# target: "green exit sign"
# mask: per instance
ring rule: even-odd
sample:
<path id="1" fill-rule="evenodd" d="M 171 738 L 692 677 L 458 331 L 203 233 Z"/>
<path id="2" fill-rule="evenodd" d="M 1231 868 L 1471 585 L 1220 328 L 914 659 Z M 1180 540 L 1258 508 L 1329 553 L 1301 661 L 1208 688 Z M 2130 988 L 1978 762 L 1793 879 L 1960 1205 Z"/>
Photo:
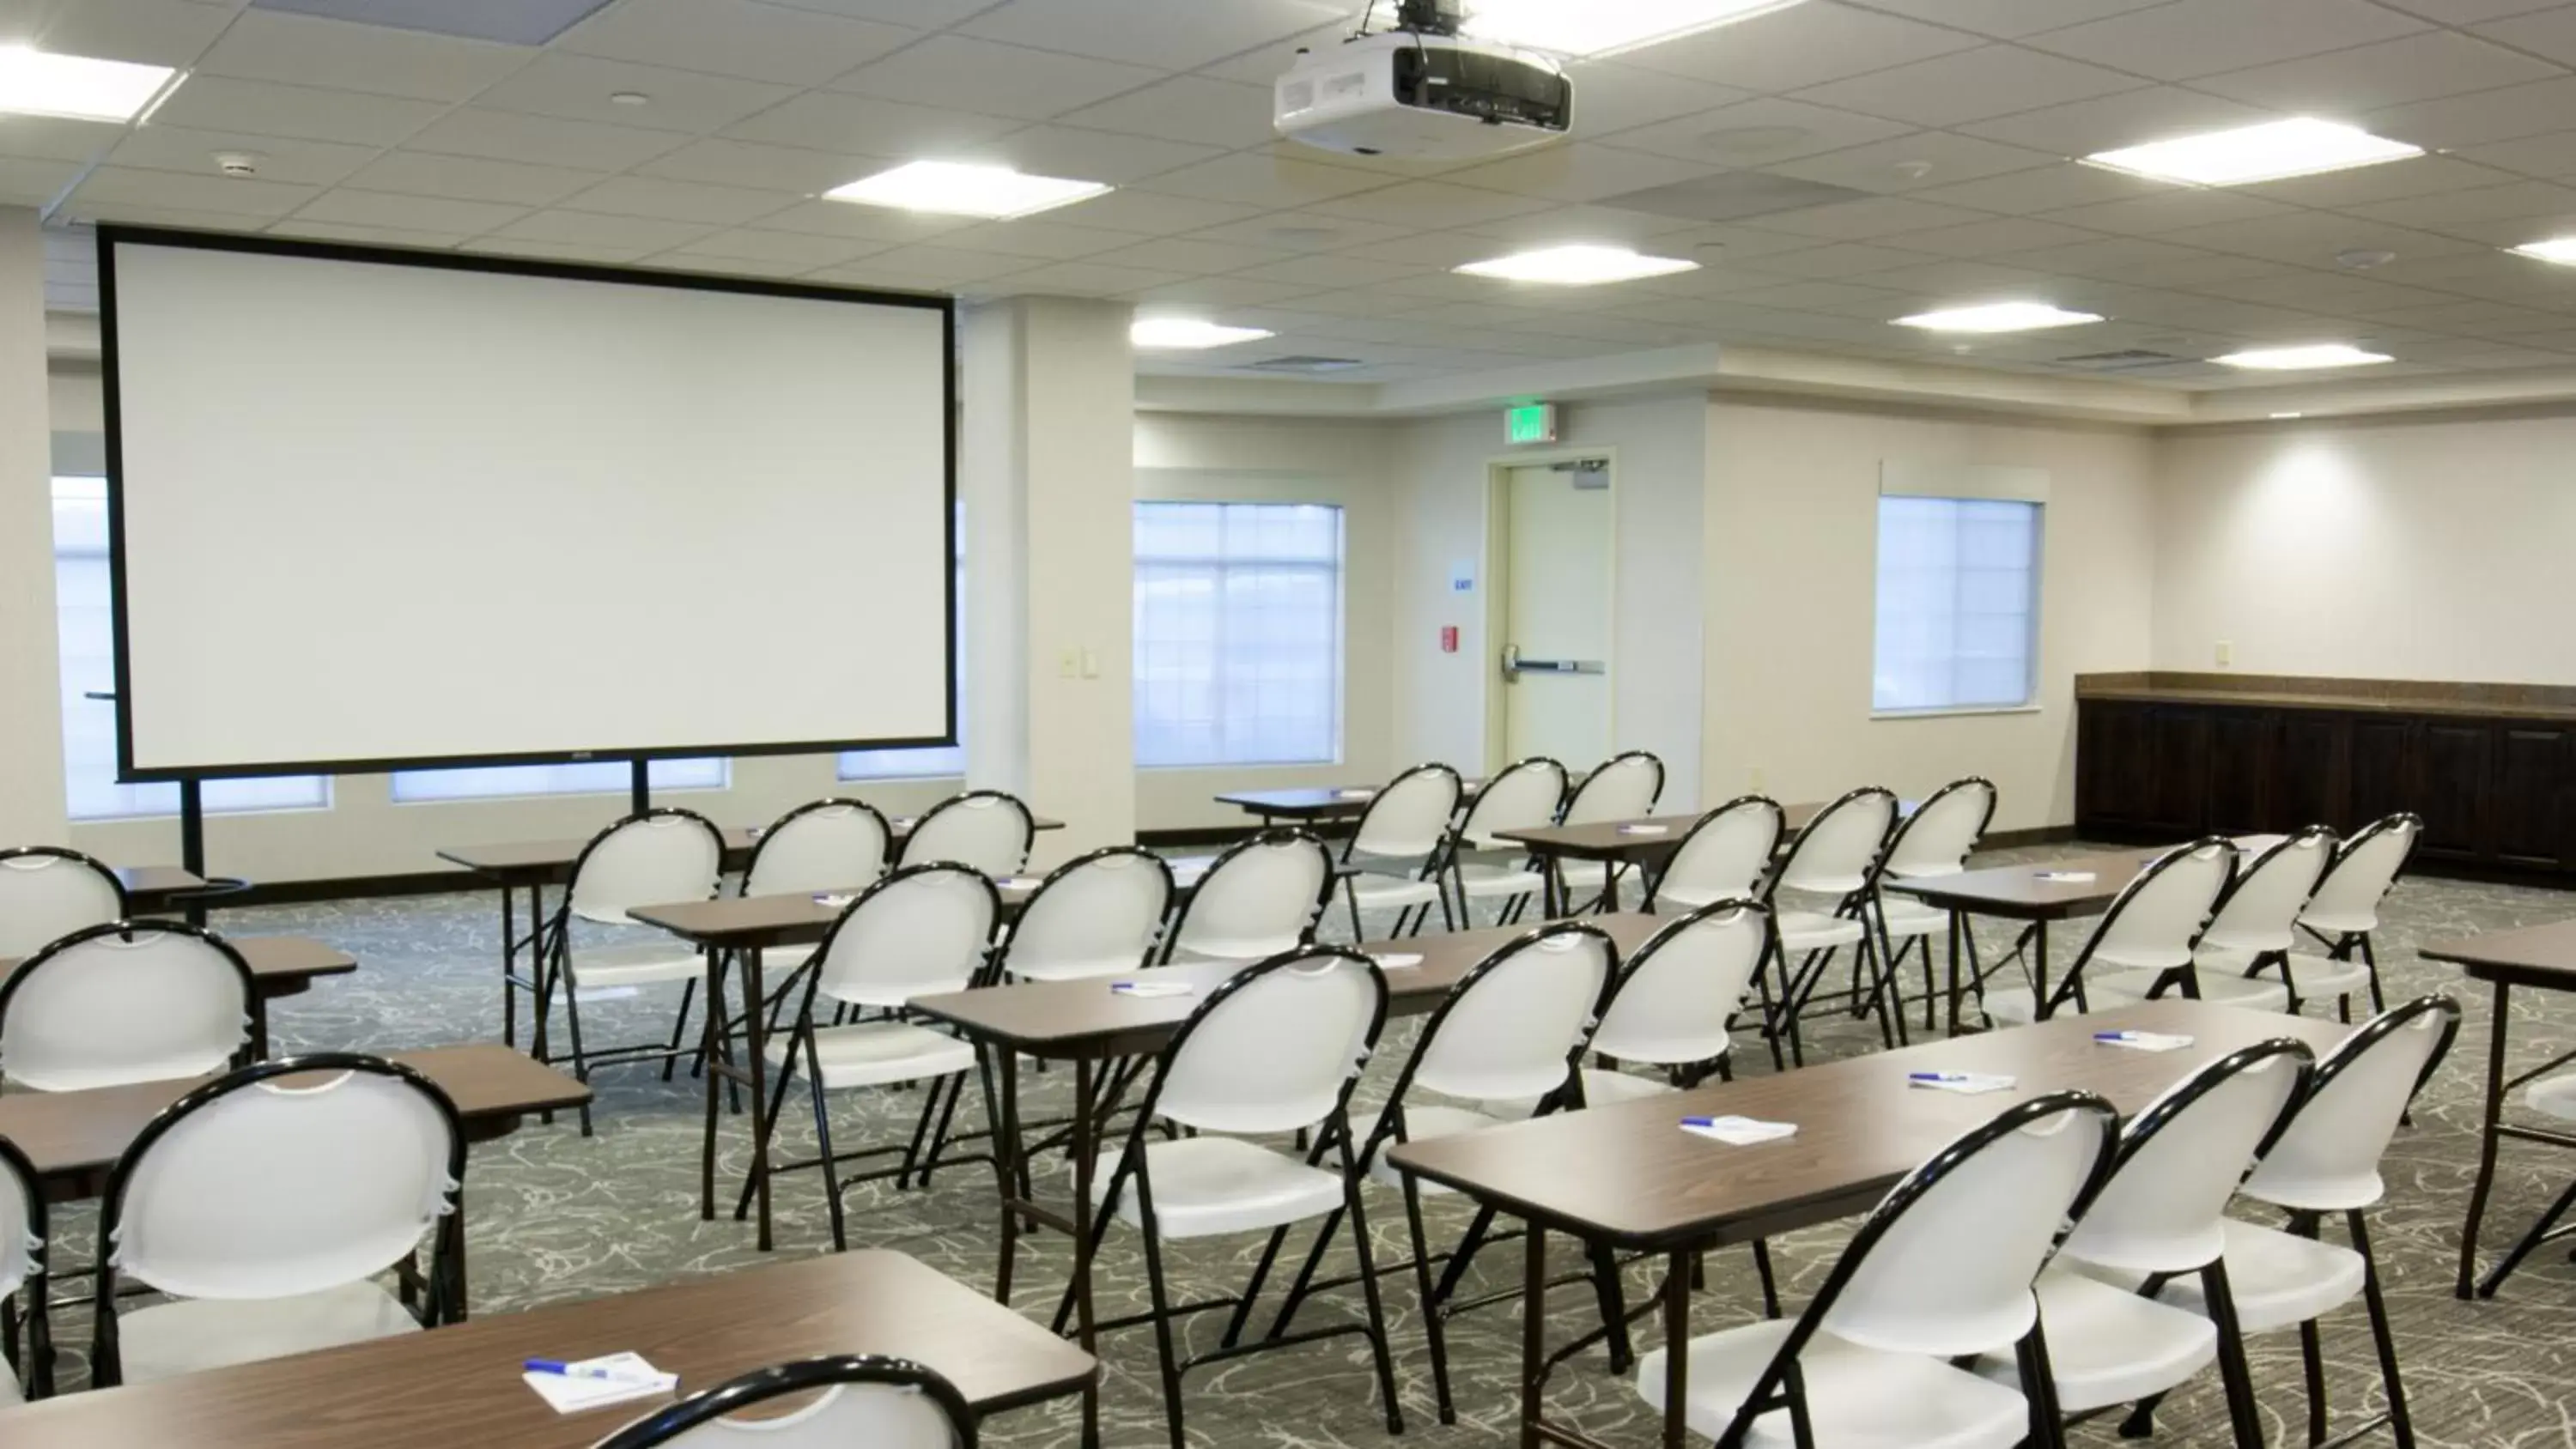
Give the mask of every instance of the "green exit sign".
<path id="1" fill-rule="evenodd" d="M 1556 442 L 1558 436 L 1556 406 L 1550 402 L 1510 406 L 1506 413 L 1507 442 L 1513 445 Z"/>

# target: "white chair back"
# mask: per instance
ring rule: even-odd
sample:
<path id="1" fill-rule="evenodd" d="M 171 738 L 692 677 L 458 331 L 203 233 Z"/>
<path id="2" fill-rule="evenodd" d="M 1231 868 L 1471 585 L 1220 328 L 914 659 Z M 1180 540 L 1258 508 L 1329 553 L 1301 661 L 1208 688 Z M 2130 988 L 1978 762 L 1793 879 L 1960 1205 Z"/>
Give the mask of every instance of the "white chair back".
<path id="1" fill-rule="evenodd" d="M 2370 932 L 2377 928 L 2379 905 L 2407 863 L 2424 827 L 2419 816 L 2402 812 L 2373 823 L 2350 838 L 2341 847 L 2301 917 L 2301 922 L 2328 936 Z"/>
<path id="2" fill-rule="evenodd" d="M 2224 838 L 2210 837 L 2170 851 L 2148 863 L 2114 898 L 2082 948 L 2076 968 L 2079 972 L 2097 961 L 2121 968 L 2160 971 L 2186 966 L 2217 901 L 2232 879 L 2235 852 Z"/>
<path id="3" fill-rule="evenodd" d="M 1567 805 L 1563 824 L 1578 825 L 1630 819 L 1650 815 L 1664 785 L 1664 765 L 1653 753 L 1639 750 L 1622 753 L 1602 764 L 1580 783 Z"/>
<path id="4" fill-rule="evenodd" d="M 2038 1313 L 2032 1285 L 2070 1213 L 2109 1159 L 2117 1117 L 2108 1103 L 2089 1094 L 2067 1092 L 2023 1102 L 1961 1137 L 1893 1188 L 1846 1251 L 1862 1255 L 1824 1316 L 1823 1326 L 1841 1339 L 1884 1351 L 1948 1358 L 1991 1352 L 2012 1346 L 2028 1333 Z"/>
<path id="5" fill-rule="evenodd" d="M 1698 908 L 1662 928 L 1626 961 L 1590 1043 L 1591 1050 L 1619 1060 L 1661 1065 L 1687 1065 L 1717 1060 L 1731 1049 L 1730 1022 L 1744 1002 L 1770 936 L 1772 913 L 1749 900 L 1726 900 Z"/>
<path id="6" fill-rule="evenodd" d="M 1427 1027 L 1416 1049 L 1410 1084 L 1452 1097 L 1474 1100 L 1521 1100 L 1541 1098 L 1559 1088 L 1568 1077 L 1574 1051 L 1592 1027 L 1614 965 L 1615 947 L 1607 935 L 1590 926 L 1566 925 L 1544 929 L 1506 945 L 1464 975 Z"/>
<path id="7" fill-rule="evenodd" d="M 1377 792 L 1363 813 L 1348 848 L 1347 855 L 1415 859 L 1431 857 L 1441 849 L 1458 806 L 1462 786 L 1455 769 L 1435 762 L 1411 768 Z"/>
<path id="8" fill-rule="evenodd" d="M 1894 794 L 1881 787 L 1861 787 L 1828 804 L 1799 831 L 1774 880 L 1773 889 L 1843 897 L 1862 890 L 1872 880 L 1897 809 Z"/>
<path id="9" fill-rule="evenodd" d="M 936 1372 L 900 1359 L 851 1356 L 805 1360 L 754 1371 L 652 1413 L 596 1443 L 592 1449 L 878 1449 L 952 1449 L 973 1442 L 974 1412 L 954 1387 Z M 807 1399 L 784 1413 L 775 1412 L 775 1400 L 803 1394 Z"/>
<path id="10" fill-rule="evenodd" d="M 8 1299 L 33 1278 L 39 1255 L 46 1249 L 46 1220 L 43 1201 L 31 1164 L 7 1137 L 0 1137 L 0 1300 Z M 10 1364 L 0 1356 L 0 1378 L 9 1375 Z"/>
<path id="11" fill-rule="evenodd" d="M 576 861 L 566 903 L 572 915 L 596 922 L 620 925 L 633 907 L 709 898 L 719 889 L 724 841 L 720 830 L 704 817 L 688 810 L 661 808 L 622 819 L 593 838 Z"/>
<path id="12" fill-rule="evenodd" d="M 0 957 L 21 958 L 31 956 L 56 939 L 83 928 L 123 919 L 128 913 L 120 881 L 106 866 L 80 853 L 53 847 L 31 847 L 0 851 Z"/>
<path id="13" fill-rule="evenodd" d="M 2180 1274 L 2198 1271 L 2224 1252 L 2223 1214 L 2259 1148 L 2305 1085 L 2312 1058 L 2304 1046 L 2285 1037 L 2231 1053 L 2175 1084 L 2135 1117 L 2124 1132 L 2114 1170 L 2063 1244 L 2063 1251 L 2084 1262 L 2145 1274 Z"/>
<path id="14" fill-rule="evenodd" d="M 172 1296 L 237 1300 L 295 1296 L 352 1283 L 381 1272 L 410 1254 L 454 1206 L 463 1164 L 463 1144 L 454 1106 L 428 1080 L 378 1060 L 331 1055 L 256 1066 L 191 1094 L 139 1137 L 116 1167 L 102 1214 L 102 1242 L 119 1272 Z M 333 1074 L 318 1082 L 282 1082 L 280 1069 L 307 1063 Z"/>
<path id="15" fill-rule="evenodd" d="M 1026 901 L 1004 944 L 1003 966 L 1015 977 L 1058 979 L 1133 970 L 1143 964 L 1159 938 L 1174 889 L 1172 872 L 1160 857 L 1132 846 L 1113 846 L 1092 852 L 1055 870 Z"/>
<path id="16" fill-rule="evenodd" d="M 848 891 L 866 887 L 884 874 L 889 854 L 890 831 L 880 812 L 861 801 L 827 798 L 791 810 L 761 834 L 747 865 L 740 890 L 744 898 Z"/>
<path id="17" fill-rule="evenodd" d="M 1230 847 L 1211 865 L 1187 903 L 1172 935 L 1171 955 L 1254 961 L 1298 948 L 1309 940 L 1335 869 L 1328 848 L 1315 836 L 1300 830 L 1270 830 Z"/>
<path id="18" fill-rule="evenodd" d="M 1331 1116 L 1372 1049 L 1385 1012 L 1385 981 L 1376 964 L 1346 951 L 1319 949 L 1272 957 L 1241 972 L 1210 995 L 1166 1051 L 1151 1107 L 1154 1115 L 1190 1129 L 1239 1134 L 1285 1133 L 1314 1126 Z"/>
<path id="19" fill-rule="evenodd" d="M 2334 836 L 2329 828 L 2312 825 L 2277 842 L 2243 862 L 2200 938 L 2204 946 L 2255 955 L 2286 951 L 2296 943 L 2295 924 L 2334 856 Z"/>
<path id="20" fill-rule="evenodd" d="M 980 790 L 953 796 L 924 813 L 904 843 L 900 859 L 906 865 L 948 861 L 967 865 L 995 879 L 1015 876 L 1025 868 L 1034 837 L 1034 819 L 1025 803 L 1004 791 Z"/>
<path id="21" fill-rule="evenodd" d="M 1502 849 L 1512 844 L 1497 837 L 1499 831 L 1542 828 L 1554 823 L 1566 789 L 1565 766 L 1548 757 L 1534 757 L 1512 764 L 1485 782 L 1474 794 L 1460 828 L 1460 838 L 1472 849 Z"/>
<path id="22" fill-rule="evenodd" d="M 1684 836 L 1672 858 L 1654 884 L 1647 908 L 1662 915 L 1685 911 L 1723 900 L 1757 898 L 1783 832 L 1783 808 L 1765 796 L 1743 796 L 1703 815 Z"/>
<path id="23" fill-rule="evenodd" d="M 61 939 L 25 962 L 0 987 L 0 1081 L 49 1092 L 194 1077 L 221 1070 L 248 1047 L 253 986 L 246 963 L 230 945 L 200 927 L 148 920 L 91 927 Z"/>
<path id="24" fill-rule="evenodd" d="M 2313 1086 L 2243 1186 L 2247 1196 L 2297 1211 L 2338 1212 L 2375 1204 L 2385 1189 L 2377 1165 L 2415 1092 L 2448 1049 L 2459 1027 L 2459 1006 L 2447 997 L 2428 996 L 2390 1009 L 2353 1031 L 2318 1067 Z"/>
<path id="25" fill-rule="evenodd" d="M 846 907 L 817 949 L 816 993 L 841 1003 L 879 1005 L 923 995 L 960 991 L 973 985 L 989 951 L 1000 906 L 991 879 L 965 864 L 944 862 L 904 867 L 881 880 Z"/>
<path id="26" fill-rule="evenodd" d="M 1946 785 L 1925 800 L 1897 826 L 1886 852 L 1886 874 L 1913 879 L 1959 874 L 1990 823 L 1998 799 L 1995 785 L 1981 777 L 1967 777 Z"/>

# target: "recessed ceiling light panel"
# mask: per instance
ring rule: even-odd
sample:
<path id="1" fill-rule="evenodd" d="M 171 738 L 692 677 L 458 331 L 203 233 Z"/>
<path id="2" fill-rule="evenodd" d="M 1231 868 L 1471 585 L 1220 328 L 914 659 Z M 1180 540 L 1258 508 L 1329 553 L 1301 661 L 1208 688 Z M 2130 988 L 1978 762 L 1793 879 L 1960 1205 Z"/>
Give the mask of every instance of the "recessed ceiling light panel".
<path id="1" fill-rule="evenodd" d="M 2102 315 L 2057 308 L 2046 303 L 2015 301 L 1939 310 L 1894 319 L 1894 324 L 1934 331 L 1966 333 L 2002 333 L 2044 329 L 2100 322 Z"/>
<path id="2" fill-rule="evenodd" d="M 1165 316 L 1138 318 L 1131 324 L 1131 344 L 1137 348 L 1163 350 L 1202 350 L 1270 337 L 1274 333 L 1260 328 L 1227 326 L 1195 318 Z"/>
<path id="3" fill-rule="evenodd" d="M 24 45 L 0 46 L 0 112 L 40 116 L 124 123 L 146 110 L 165 89 L 176 72 L 168 67 L 46 53 Z"/>
<path id="4" fill-rule="evenodd" d="M 1104 194 L 1113 188 L 1103 183 L 1030 175 L 1002 166 L 923 161 L 910 163 L 824 192 L 827 199 L 921 211 L 1001 219 L 1021 217 Z"/>
<path id="5" fill-rule="evenodd" d="M 2261 370 L 2302 370 L 2379 364 L 2393 361 L 2390 355 L 2371 352 L 2345 344 L 2333 343 L 2240 351 L 2212 359 L 2221 364 L 2239 368 Z"/>
<path id="6" fill-rule="evenodd" d="M 2511 249 L 2516 254 L 2561 265 L 2576 265 L 2576 234 L 2522 244 Z"/>
<path id="7" fill-rule="evenodd" d="M 2423 155 L 2421 147 L 2380 137 L 2347 125 L 2306 117 L 2192 135 L 2086 156 L 2090 163 L 2155 179 L 2211 186 L 2246 184 L 2383 163 Z"/>
<path id="8" fill-rule="evenodd" d="M 1583 286 L 1619 282 L 1698 269 L 1699 263 L 1685 259 L 1644 255 L 1624 247 L 1587 244 L 1574 244 L 1523 252 L 1455 267 L 1457 273 L 1503 280 L 1552 285 Z"/>
<path id="9" fill-rule="evenodd" d="M 1459 33 L 1478 40 L 1529 48 L 1572 57 L 1596 57 L 1644 47 L 1793 6 L 1802 0 L 1591 0 L 1471 0 Z"/>

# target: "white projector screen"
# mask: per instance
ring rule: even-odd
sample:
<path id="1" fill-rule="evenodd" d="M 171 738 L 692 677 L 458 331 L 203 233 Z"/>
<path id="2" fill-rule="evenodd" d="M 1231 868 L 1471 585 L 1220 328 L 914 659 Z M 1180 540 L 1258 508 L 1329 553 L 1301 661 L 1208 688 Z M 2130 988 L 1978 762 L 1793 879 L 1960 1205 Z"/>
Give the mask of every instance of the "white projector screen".
<path id="1" fill-rule="evenodd" d="M 123 775 L 143 779 L 637 756 L 803 752 L 953 741 L 951 311 L 945 300 L 106 227 L 101 244 Z"/>

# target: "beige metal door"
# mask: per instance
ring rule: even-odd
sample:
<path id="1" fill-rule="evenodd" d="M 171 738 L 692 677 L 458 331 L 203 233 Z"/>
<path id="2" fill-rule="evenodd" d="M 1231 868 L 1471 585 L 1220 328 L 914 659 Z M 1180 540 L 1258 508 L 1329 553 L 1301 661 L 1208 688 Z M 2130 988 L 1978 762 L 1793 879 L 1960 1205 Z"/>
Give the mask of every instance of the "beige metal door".
<path id="1" fill-rule="evenodd" d="M 1505 759 L 1550 755 L 1577 770 L 1588 769 L 1611 754 L 1613 497 L 1607 465 L 1591 462 L 1510 468 L 1502 494 L 1506 541 L 1501 658 Z"/>

